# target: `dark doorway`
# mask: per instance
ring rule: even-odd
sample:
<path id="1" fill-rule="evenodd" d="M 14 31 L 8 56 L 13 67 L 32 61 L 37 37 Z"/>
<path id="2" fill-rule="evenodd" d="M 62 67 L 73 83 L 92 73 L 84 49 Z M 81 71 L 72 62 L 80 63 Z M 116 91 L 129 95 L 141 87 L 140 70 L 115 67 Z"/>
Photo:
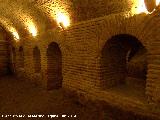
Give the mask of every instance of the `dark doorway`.
<path id="1" fill-rule="evenodd" d="M 107 41 L 102 51 L 102 56 L 101 63 L 102 73 L 103 87 L 106 88 L 117 88 L 121 86 L 124 91 L 127 91 L 133 89 L 139 94 L 140 93 L 145 94 L 146 79 L 147 69 L 147 51 L 143 45 L 142 44 L 137 38 L 130 35 L 122 34 L 123 35 L 118 35 L 113 37 Z"/>
<path id="2" fill-rule="evenodd" d="M 12 64 L 12 70 L 11 70 L 13 74 L 16 73 L 16 51 L 15 47 L 12 47 L 11 52 L 11 58 L 12 62 L 11 60 Z"/>
<path id="3" fill-rule="evenodd" d="M 48 77 L 47 86 L 48 90 L 54 89 L 58 89 L 62 87 L 62 56 L 61 51 L 58 45 L 59 44 L 52 42 L 54 43 L 52 43 L 48 46 L 47 53 L 47 61 Z"/>
<path id="4" fill-rule="evenodd" d="M 40 73 L 41 69 L 41 60 L 40 49 L 39 51 L 38 47 L 35 47 L 33 50 L 33 55 L 34 67 L 35 73 Z"/>
<path id="5" fill-rule="evenodd" d="M 24 53 L 22 45 L 19 49 L 19 66 L 20 68 L 24 68 Z"/>

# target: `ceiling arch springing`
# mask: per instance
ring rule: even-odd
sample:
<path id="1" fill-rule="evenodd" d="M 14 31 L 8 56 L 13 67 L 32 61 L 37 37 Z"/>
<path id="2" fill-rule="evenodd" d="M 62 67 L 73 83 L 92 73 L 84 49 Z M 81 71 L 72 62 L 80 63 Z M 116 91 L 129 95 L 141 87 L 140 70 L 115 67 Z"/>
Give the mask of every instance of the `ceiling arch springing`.
<path id="1" fill-rule="evenodd" d="M 122 12 L 130 11 L 134 14 L 138 14 L 146 11 L 145 6 L 143 0 L 109 0 L 58 0 L 0 0 L 0 14 L 1 18 L 0 19 L 3 17 L 7 19 L 7 23 L 9 20 L 9 24 L 6 24 L 4 19 L 0 21 L 1 25 L 5 28 L 7 29 L 12 27 L 16 30 L 19 36 L 19 38 L 23 38 L 28 35 L 36 36 L 42 32 L 44 32 L 48 29 L 51 29 L 58 26 L 65 27 L 69 26 L 72 22 L 72 24 L 76 22 L 83 21 L 115 13 Z M 160 0 L 156 0 L 156 4 L 157 6 Z"/>
<path id="2" fill-rule="evenodd" d="M 30 35 L 35 36 L 39 33 L 37 32 L 42 32 L 49 28 L 51 28 L 50 26 L 52 23 L 50 22 L 53 22 L 53 26 L 55 21 L 50 21 L 48 18 L 45 14 L 34 6 L 33 1 L 29 0 L 24 1 L 18 0 L 1 0 L 0 5 L 0 15 L 2 16 L 0 19 L 1 19 L 1 23 L 4 28 L 10 28 L 11 30 L 11 27 L 16 29 L 18 31 L 20 38 L 24 37 L 27 35 L 32 34 Z M 9 20 L 10 22 L 10 24 L 6 24 L 4 21 L 8 22 L 5 20 L 1 18 L 3 17 Z M 12 30 L 13 32 L 13 29 Z"/>
<path id="3" fill-rule="evenodd" d="M 20 38 L 20 37 L 15 27 L 14 28 L 14 24 L 10 21 L 4 17 L 0 16 L 0 23 L 1 25 L 6 31 L 7 32 L 11 34 L 15 40 L 19 40 Z"/>

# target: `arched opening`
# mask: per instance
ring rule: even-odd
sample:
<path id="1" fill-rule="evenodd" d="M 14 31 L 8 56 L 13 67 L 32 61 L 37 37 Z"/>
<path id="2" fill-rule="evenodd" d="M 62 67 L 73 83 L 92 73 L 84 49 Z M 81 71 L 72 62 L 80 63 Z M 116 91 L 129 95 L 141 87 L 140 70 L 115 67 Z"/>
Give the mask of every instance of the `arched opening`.
<path id="1" fill-rule="evenodd" d="M 35 73 L 40 73 L 41 69 L 41 62 L 40 49 L 39 51 L 38 47 L 35 47 L 33 50 L 33 55 L 34 67 Z"/>
<path id="2" fill-rule="evenodd" d="M 10 74 L 11 71 L 10 66 L 9 52 L 9 48 L 8 50 L 9 46 L 8 40 L 7 36 L 8 38 L 7 34 L 8 35 L 4 28 L 0 26 L 0 76 L 4 76 L 5 75 Z"/>
<path id="3" fill-rule="evenodd" d="M 48 46 L 47 53 L 47 66 L 48 72 L 47 70 L 48 74 L 47 89 L 49 90 L 54 89 L 58 89 L 62 87 L 62 56 L 61 51 L 58 45 L 59 44 L 52 42 L 54 43 L 52 43 Z"/>
<path id="4" fill-rule="evenodd" d="M 19 66 L 20 68 L 24 68 L 24 51 L 22 45 L 19 49 Z"/>
<path id="5" fill-rule="evenodd" d="M 120 88 L 119 91 L 124 90 L 123 92 L 127 92 L 126 93 L 130 91 L 135 92 L 136 95 L 145 95 L 146 78 L 147 70 L 147 51 L 140 41 L 138 41 L 138 39 L 130 35 L 122 34 L 123 35 L 118 35 L 113 37 L 107 41 L 102 51 L 101 67 L 102 69 L 102 76 L 104 88 L 108 88 L 112 89 L 117 88 L 115 89 Z"/>
<path id="6" fill-rule="evenodd" d="M 15 73 L 16 71 L 16 52 L 15 47 L 12 47 L 11 51 L 11 55 L 12 65 L 12 73 Z"/>

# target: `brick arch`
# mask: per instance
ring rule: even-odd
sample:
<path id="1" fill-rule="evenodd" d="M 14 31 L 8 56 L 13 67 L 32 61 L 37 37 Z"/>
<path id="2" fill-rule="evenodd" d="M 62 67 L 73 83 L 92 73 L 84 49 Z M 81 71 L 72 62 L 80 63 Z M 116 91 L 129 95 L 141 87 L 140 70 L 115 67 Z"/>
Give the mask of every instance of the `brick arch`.
<path id="1" fill-rule="evenodd" d="M 54 42 L 58 44 L 61 51 L 62 56 L 67 55 L 69 52 L 67 48 L 66 42 L 65 38 L 66 32 L 58 33 L 60 32 L 57 33 L 56 31 L 52 33 L 52 37 L 51 38 L 53 39 L 49 39 L 47 46 L 48 48 L 48 44 L 52 44 L 50 43 Z"/>
<path id="2" fill-rule="evenodd" d="M 20 46 L 19 49 L 19 66 L 20 68 L 24 68 L 24 50 L 22 46 Z"/>
<path id="3" fill-rule="evenodd" d="M 69 46 L 66 45 L 67 43 L 65 39 L 67 38 L 65 38 L 66 32 L 64 31 L 65 32 L 50 31 L 48 32 L 39 38 L 40 40 L 38 44 L 38 45 L 40 49 L 41 52 L 41 50 L 44 51 L 46 53 L 47 53 L 46 50 L 48 47 L 48 45 L 52 43 L 53 42 L 57 43 L 58 44 L 62 54 L 62 56 L 64 56 L 69 53 L 67 47 Z M 47 39 L 45 43 L 43 42 L 46 37 Z"/>
<path id="4" fill-rule="evenodd" d="M 53 42 L 49 44 L 47 50 L 47 89 L 49 90 L 54 89 L 58 89 L 62 87 L 62 78 L 63 80 L 62 75 L 62 54 L 58 44 L 55 42 Z"/>
<path id="5" fill-rule="evenodd" d="M 148 65 L 147 82 L 147 89 L 146 93 L 148 98 L 148 101 L 152 103 L 160 103 L 160 90 L 159 77 L 158 77 L 160 72 L 159 68 L 160 66 L 158 61 L 160 60 L 160 56 L 159 58 L 160 53 L 159 48 L 160 50 L 160 35 L 159 24 L 160 18 L 156 16 L 152 16 L 149 20 L 143 32 L 143 39 L 145 39 L 147 41 L 148 45 Z"/>
<path id="6" fill-rule="evenodd" d="M 39 48 L 37 46 L 33 48 L 33 55 L 34 67 L 35 73 L 40 73 L 41 69 L 41 56 Z"/>
<path id="7" fill-rule="evenodd" d="M 135 90 L 139 90 L 136 92 L 141 92 L 144 96 L 145 94 L 146 83 L 147 67 L 147 51 L 146 49 L 140 41 L 135 37 L 131 35 L 125 34 L 121 34 L 112 37 L 108 40 L 107 41 L 103 48 L 101 52 L 101 58 L 100 62 L 101 66 L 102 82 L 102 87 L 105 88 L 112 88 L 121 87 L 125 88 L 125 90 L 129 91 L 133 89 Z"/>
<path id="8" fill-rule="evenodd" d="M 158 23 L 160 20 L 160 18 L 156 16 L 150 16 L 152 15 L 147 16 L 145 15 L 141 15 L 133 16 L 132 18 L 128 18 L 124 20 L 124 16 L 121 17 L 121 15 L 116 15 L 118 16 L 114 18 L 116 19 L 112 19 L 112 23 L 109 19 L 105 19 L 105 24 L 104 24 L 101 33 L 103 33 L 99 35 L 99 46 L 100 50 L 98 51 L 101 51 L 107 40 L 113 36 L 120 34 L 128 34 L 136 37 L 143 45 L 147 50 L 147 59 L 148 67 L 147 65 L 148 71 L 147 70 L 146 89 L 146 96 L 149 103 L 154 103 L 158 101 L 160 101 L 160 92 L 158 78 L 159 80 L 159 72 L 160 74 L 159 67 L 160 67 L 157 61 L 159 61 L 160 57 L 158 56 L 160 53 L 158 50 L 159 48 L 160 50 L 159 40 L 160 36 L 159 32 L 160 32 Z M 99 82 L 96 83 L 99 85 Z M 116 25 L 116 27 L 113 26 Z M 110 28 L 109 30 L 107 29 Z"/>
<path id="9" fill-rule="evenodd" d="M 100 55 L 99 53 L 107 41 L 108 40 L 113 36 L 115 36 L 119 34 L 128 34 L 136 37 L 143 45 L 147 50 L 147 61 L 148 65 L 147 66 L 148 70 L 147 70 L 146 89 L 146 93 L 147 101 L 152 103 L 159 100 L 160 102 L 160 97 L 159 98 L 156 96 L 160 96 L 160 90 L 156 88 L 160 88 L 157 79 L 159 79 L 159 66 L 158 68 L 159 64 L 157 62 L 160 58 L 156 55 L 160 54 L 160 52 L 156 50 L 160 49 L 159 46 L 159 37 L 160 39 L 159 31 L 160 33 L 158 21 L 160 21 L 160 18 L 155 16 L 138 15 L 128 18 L 127 17 L 124 21 L 125 16 L 121 15 L 124 13 L 117 15 L 113 15 L 115 19 L 112 19 L 112 21 L 109 19 L 105 19 L 101 33 L 99 36 L 99 49 L 98 56 Z M 99 82 L 96 83 L 99 85 Z"/>

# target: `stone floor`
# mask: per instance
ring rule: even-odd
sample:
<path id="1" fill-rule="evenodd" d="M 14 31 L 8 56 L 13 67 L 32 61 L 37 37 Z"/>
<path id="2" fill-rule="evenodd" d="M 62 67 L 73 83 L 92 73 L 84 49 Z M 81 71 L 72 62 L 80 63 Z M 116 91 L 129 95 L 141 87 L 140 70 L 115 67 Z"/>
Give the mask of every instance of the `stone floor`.
<path id="1" fill-rule="evenodd" d="M 0 78 L 0 120 L 2 119 L 12 120 L 23 119 L 28 120 L 33 119 L 37 120 L 38 119 L 46 120 L 51 119 L 50 115 L 58 115 L 58 117 L 56 117 L 52 118 L 52 119 L 61 120 L 93 120 L 155 120 L 153 119 L 152 119 L 136 115 L 134 113 L 130 112 L 123 111 L 117 108 L 113 107 L 112 108 L 109 104 L 107 107 L 103 112 L 95 107 L 93 102 L 88 104 L 90 105 L 83 105 L 78 102 L 74 101 L 76 100 L 72 98 L 70 98 L 64 94 L 63 90 L 56 90 L 48 91 L 41 87 L 32 83 L 18 79 L 15 77 L 11 76 L 7 76 L 7 77 Z M 31 118 L 27 115 L 44 115 L 44 117 L 39 116 L 35 118 Z M 15 115 L 25 115 L 21 118 L 19 118 Z M 62 118 L 62 115 L 67 115 L 66 118 Z M 12 115 L 12 117 L 6 117 L 6 115 Z M 13 117 L 14 114 L 14 119 Z"/>
<path id="2" fill-rule="evenodd" d="M 57 119 L 59 120 L 63 119 L 61 115 L 68 115 L 67 119 L 72 119 L 70 118 L 77 120 L 96 120 L 100 119 L 97 111 L 96 108 L 92 107 L 93 108 L 87 108 L 79 104 L 74 103 L 72 99 L 73 98 L 67 98 L 67 96 L 63 95 L 63 94 L 62 90 L 59 90 L 47 91 L 40 87 L 34 84 L 21 80 L 19 80 L 12 76 L 10 76 L 6 77 L 0 78 L 0 120 L 2 119 L 2 115 L 8 115 L 12 114 L 13 115 L 25 115 L 24 119 L 29 119 L 27 115 L 37 114 L 40 115 L 44 115 L 46 116 L 42 118 L 44 119 L 48 119 L 48 115 L 55 115 L 59 115 L 59 117 L 53 119 Z M 9 120 L 13 119 L 14 118 L 9 117 L 7 117 Z M 15 116 L 14 119 L 19 119 Z"/>

